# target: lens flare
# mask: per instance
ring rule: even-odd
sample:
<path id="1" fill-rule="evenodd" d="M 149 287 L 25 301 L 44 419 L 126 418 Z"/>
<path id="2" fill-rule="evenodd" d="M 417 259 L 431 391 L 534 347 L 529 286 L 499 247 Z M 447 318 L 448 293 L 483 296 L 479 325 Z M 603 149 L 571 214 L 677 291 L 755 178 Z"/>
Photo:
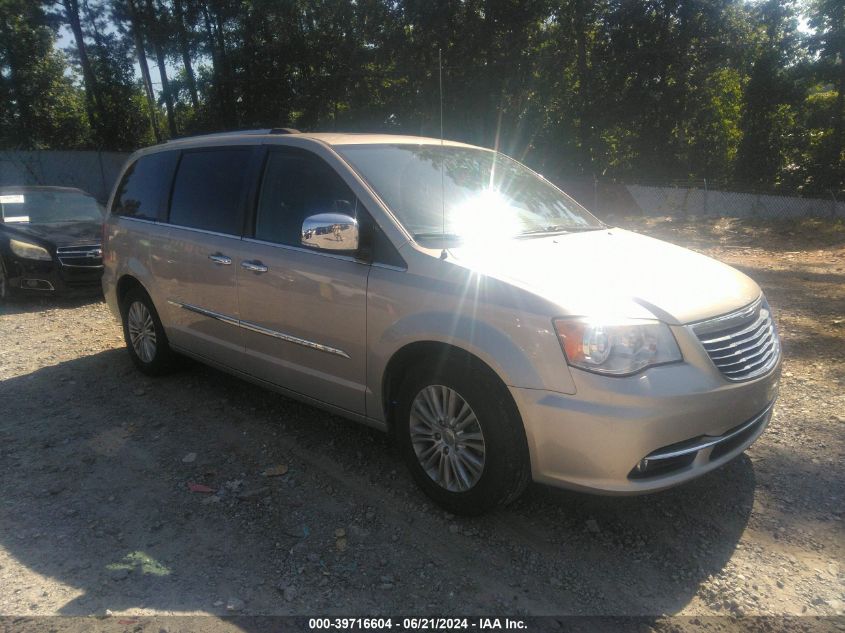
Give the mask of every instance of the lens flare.
<path id="1" fill-rule="evenodd" d="M 519 217 L 520 210 L 512 206 L 506 197 L 496 190 L 492 189 L 487 189 L 468 199 L 455 209 L 452 220 L 454 232 L 459 235 L 468 243 L 486 243 L 511 238 L 520 232 L 522 227 Z"/>

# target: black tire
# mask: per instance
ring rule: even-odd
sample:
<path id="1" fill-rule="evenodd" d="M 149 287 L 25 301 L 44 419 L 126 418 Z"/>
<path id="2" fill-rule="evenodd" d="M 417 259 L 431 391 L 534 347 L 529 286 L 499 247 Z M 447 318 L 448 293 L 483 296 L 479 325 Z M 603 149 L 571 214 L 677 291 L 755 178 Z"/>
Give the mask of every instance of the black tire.
<path id="1" fill-rule="evenodd" d="M 171 349 L 159 317 L 151 299 L 147 293 L 141 288 L 133 288 L 126 294 L 121 303 L 121 315 L 125 342 L 129 354 L 133 362 L 139 370 L 148 375 L 153 376 L 163 375 L 174 371 L 178 366 L 178 357 Z M 130 332 L 130 311 L 136 303 L 142 305 L 151 318 L 154 335 L 154 342 L 151 354 L 136 351 Z"/>
<path id="2" fill-rule="evenodd" d="M 8 281 L 8 279 L 2 259 L 0 259 L 0 304 L 6 301 L 12 296 L 12 291 Z"/>
<path id="3" fill-rule="evenodd" d="M 403 381 L 398 394 L 398 405 L 395 411 L 394 430 L 402 456 L 416 482 L 429 497 L 453 514 L 477 515 L 516 500 L 524 491 L 530 480 L 530 461 L 523 425 L 515 405 L 504 385 L 489 369 L 462 357 L 452 359 L 447 359 L 440 367 L 420 366 L 411 369 Z M 429 386 L 443 386 L 457 393 L 472 410 L 483 435 L 484 461 L 480 476 L 472 486 L 464 490 L 450 490 L 435 481 L 420 462 L 412 440 L 411 425 L 411 409 L 416 396 Z M 427 446 L 418 442 L 417 446 Z"/>

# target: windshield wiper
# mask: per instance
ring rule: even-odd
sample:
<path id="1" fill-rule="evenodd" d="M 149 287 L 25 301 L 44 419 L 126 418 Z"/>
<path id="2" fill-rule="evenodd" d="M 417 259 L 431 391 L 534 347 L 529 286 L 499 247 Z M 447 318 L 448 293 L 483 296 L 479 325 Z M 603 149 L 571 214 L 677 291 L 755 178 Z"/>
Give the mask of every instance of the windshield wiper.
<path id="1" fill-rule="evenodd" d="M 435 248 L 447 248 L 462 245 L 465 241 L 466 237 L 455 233 L 429 232 L 413 233 L 414 240 L 426 247 Z"/>
<path id="2" fill-rule="evenodd" d="M 461 235 L 453 233 L 433 232 L 425 232 L 421 233 L 414 233 L 413 235 L 415 239 L 453 239 L 457 240 L 464 239 Z"/>
<path id="3" fill-rule="evenodd" d="M 518 237 L 538 235 L 550 233 L 565 233 L 586 232 L 590 231 L 603 230 L 607 228 L 605 225 L 597 226 L 555 225 L 552 225 L 524 232 L 518 234 Z"/>

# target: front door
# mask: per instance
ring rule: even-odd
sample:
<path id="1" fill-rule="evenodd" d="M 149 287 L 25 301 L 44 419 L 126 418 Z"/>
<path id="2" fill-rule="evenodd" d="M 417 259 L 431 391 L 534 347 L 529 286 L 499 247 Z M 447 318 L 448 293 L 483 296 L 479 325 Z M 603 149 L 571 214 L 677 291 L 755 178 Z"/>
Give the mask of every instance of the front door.
<path id="1" fill-rule="evenodd" d="M 258 198 L 253 239 L 243 240 L 242 255 L 236 266 L 241 324 L 248 371 L 258 377 L 304 395 L 356 413 L 364 413 L 366 346 L 366 288 L 369 266 L 356 260 L 353 252 L 324 252 L 301 247 L 301 222 L 310 215 L 328 212 L 341 212 L 354 215 L 358 204 L 353 193 L 331 166 L 312 153 L 296 148 L 277 147 L 269 150 Z"/>

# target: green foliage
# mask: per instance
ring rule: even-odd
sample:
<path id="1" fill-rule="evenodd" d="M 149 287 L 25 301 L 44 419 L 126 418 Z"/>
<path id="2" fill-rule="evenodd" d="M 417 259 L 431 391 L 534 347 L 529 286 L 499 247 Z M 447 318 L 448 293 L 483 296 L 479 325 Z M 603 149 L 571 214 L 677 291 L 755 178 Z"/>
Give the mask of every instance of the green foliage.
<path id="1" fill-rule="evenodd" d="M 830 117 L 810 117 L 815 129 L 808 153 L 812 160 L 807 170 L 807 180 L 815 189 L 845 190 L 845 4 L 840 0 L 808 0 L 807 9 L 809 24 L 815 31 L 809 42 L 811 51 L 819 55 L 813 69 L 816 77 L 825 89 L 830 85 L 836 92 L 836 99 L 829 105 Z M 810 110 L 818 112 L 817 103 L 810 103 Z"/>
<path id="2" fill-rule="evenodd" d="M 24 101 L 44 101 L 42 110 L 1 114 L 5 144 L 51 146 L 84 145 L 124 149 L 154 142 L 155 138 L 228 129 L 287 125 L 309 130 L 372 131 L 438 135 L 441 127 L 438 52 L 443 60 L 443 126 L 446 137 L 498 148 L 531 164 L 552 179 L 592 182 L 594 178 L 655 182 L 705 179 L 712 184 L 826 195 L 845 192 L 845 17 L 842 0 L 735 0 L 327 0 L 66 0 L 44 3 L 68 23 L 75 6 L 91 72 L 87 73 L 77 41 L 71 71 L 80 78 L 84 93 L 60 71 L 67 61 L 52 50 L 54 36 L 36 2 L 0 0 L 1 11 L 19 16 L 14 24 L 5 18 L 2 28 L 42 35 L 14 38 L 30 50 L 28 75 L 53 79 L 13 82 L 6 53 L 2 60 L 4 97 L 14 86 Z M 137 63 L 165 68 L 169 81 L 148 98 L 133 66 Z M 12 126 L 9 120 L 30 114 L 43 123 Z M 809 36 L 797 30 L 799 9 L 814 30 Z"/>
<path id="3" fill-rule="evenodd" d="M 144 111 L 148 109 L 144 102 L 142 88 L 135 75 L 131 41 L 110 28 L 110 17 L 107 3 L 82 0 L 84 34 L 88 42 L 87 51 L 97 88 L 97 108 L 92 122 L 89 143 L 92 147 L 123 151 L 131 150 L 154 142 L 148 118 Z M 78 46 L 74 52 L 79 55 Z"/>
<path id="4" fill-rule="evenodd" d="M 84 147 L 89 132 L 85 115 L 83 95 L 64 74 L 67 65 L 64 56 L 54 49 L 54 33 L 48 24 L 47 17 L 38 6 L 26 0 L 0 0 L 0 105 L 0 143 L 5 147 L 32 149 L 55 147 Z"/>

